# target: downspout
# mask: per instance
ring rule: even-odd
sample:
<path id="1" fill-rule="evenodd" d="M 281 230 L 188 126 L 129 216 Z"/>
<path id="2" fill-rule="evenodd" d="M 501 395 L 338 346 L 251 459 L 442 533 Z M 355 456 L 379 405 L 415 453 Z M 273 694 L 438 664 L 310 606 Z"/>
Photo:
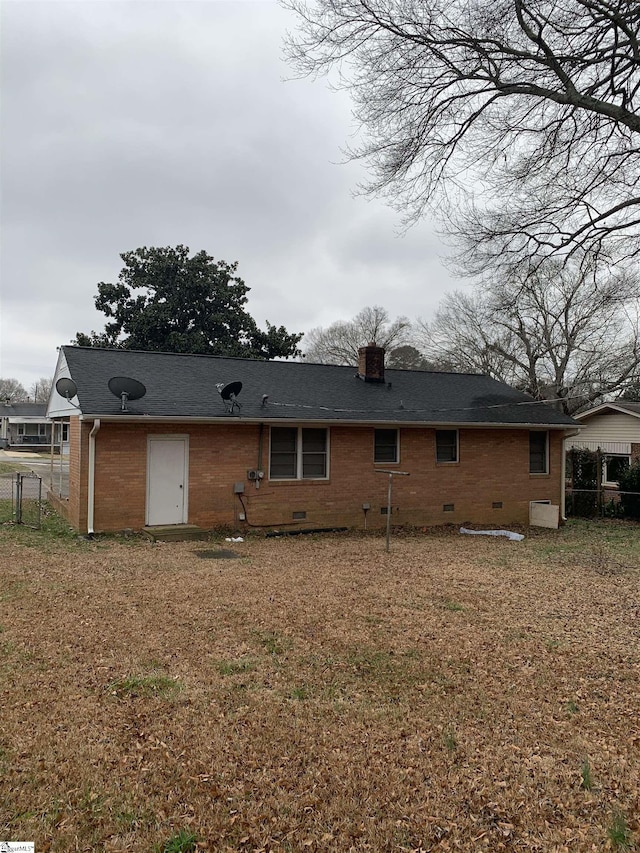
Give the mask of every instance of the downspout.
<path id="1" fill-rule="evenodd" d="M 567 452 L 566 443 L 567 439 L 574 437 L 582 431 L 578 429 L 564 434 L 562 442 L 562 453 L 561 476 L 561 491 L 560 514 L 561 521 L 566 521 L 566 456 Z"/>
<path id="2" fill-rule="evenodd" d="M 52 419 L 51 430 L 50 467 L 50 490 L 53 495 L 55 493 L 54 486 L 54 443 L 55 439 L 56 423 L 55 419 Z"/>
<path id="3" fill-rule="evenodd" d="M 95 419 L 91 430 L 89 434 L 88 475 L 88 495 L 87 518 L 87 531 L 89 536 L 93 538 L 94 532 L 94 527 L 95 481 L 95 437 L 100 428 L 100 419 Z"/>

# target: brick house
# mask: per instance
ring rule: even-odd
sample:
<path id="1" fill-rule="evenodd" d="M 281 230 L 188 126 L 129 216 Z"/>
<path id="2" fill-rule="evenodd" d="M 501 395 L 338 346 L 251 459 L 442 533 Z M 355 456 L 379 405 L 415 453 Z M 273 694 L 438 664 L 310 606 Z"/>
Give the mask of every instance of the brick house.
<path id="1" fill-rule="evenodd" d="M 47 415 L 69 422 L 69 494 L 63 508 L 71 524 L 80 531 L 107 531 L 167 524 L 194 524 L 207 529 L 221 526 L 269 528 L 378 527 L 386 524 L 388 478 L 378 470 L 408 472 L 394 479 L 392 519 L 396 525 L 478 524 L 498 527 L 528 521 L 530 500 L 563 505 L 564 437 L 575 429 L 574 420 L 510 387 L 482 375 L 384 369 L 384 350 L 372 345 L 361 349 L 358 367 L 72 347 L 61 347 Z"/>

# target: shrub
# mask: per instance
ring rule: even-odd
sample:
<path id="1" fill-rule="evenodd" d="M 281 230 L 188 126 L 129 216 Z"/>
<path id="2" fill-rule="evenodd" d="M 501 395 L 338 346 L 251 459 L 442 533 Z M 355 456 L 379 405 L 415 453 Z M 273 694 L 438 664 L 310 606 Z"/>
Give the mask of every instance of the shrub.
<path id="1" fill-rule="evenodd" d="M 637 460 L 625 470 L 621 471 L 619 478 L 620 497 L 620 501 L 622 513 L 625 517 L 635 519 L 640 519 L 640 460 Z"/>

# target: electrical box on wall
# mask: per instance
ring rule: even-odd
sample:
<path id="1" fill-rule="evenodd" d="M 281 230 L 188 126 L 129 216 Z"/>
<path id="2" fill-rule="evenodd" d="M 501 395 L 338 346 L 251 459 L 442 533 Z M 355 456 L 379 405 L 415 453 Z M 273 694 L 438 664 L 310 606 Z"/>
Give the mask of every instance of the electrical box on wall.
<path id="1" fill-rule="evenodd" d="M 255 469 L 251 469 L 247 471 L 247 478 L 252 481 L 259 480 L 263 479 L 265 473 L 261 470 Z"/>
<path id="2" fill-rule="evenodd" d="M 235 482 L 234 485 L 233 490 L 234 494 L 243 494 L 244 492 L 244 483 L 242 482 Z"/>

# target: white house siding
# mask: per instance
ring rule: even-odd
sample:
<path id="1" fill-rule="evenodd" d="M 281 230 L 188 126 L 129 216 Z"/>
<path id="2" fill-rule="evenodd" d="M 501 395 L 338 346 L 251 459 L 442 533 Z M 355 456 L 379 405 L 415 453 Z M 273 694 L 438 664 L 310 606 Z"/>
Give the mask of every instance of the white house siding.
<path id="1" fill-rule="evenodd" d="M 622 413 L 612 412 L 608 414 L 598 414 L 582 421 L 580 434 L 569 440 L 569 446 L 595 449 L 599 447 L 603 450 L 610 453 L 630 455 L 632 443 L 640 443 L 640 417 L 636 417 Z"/>

